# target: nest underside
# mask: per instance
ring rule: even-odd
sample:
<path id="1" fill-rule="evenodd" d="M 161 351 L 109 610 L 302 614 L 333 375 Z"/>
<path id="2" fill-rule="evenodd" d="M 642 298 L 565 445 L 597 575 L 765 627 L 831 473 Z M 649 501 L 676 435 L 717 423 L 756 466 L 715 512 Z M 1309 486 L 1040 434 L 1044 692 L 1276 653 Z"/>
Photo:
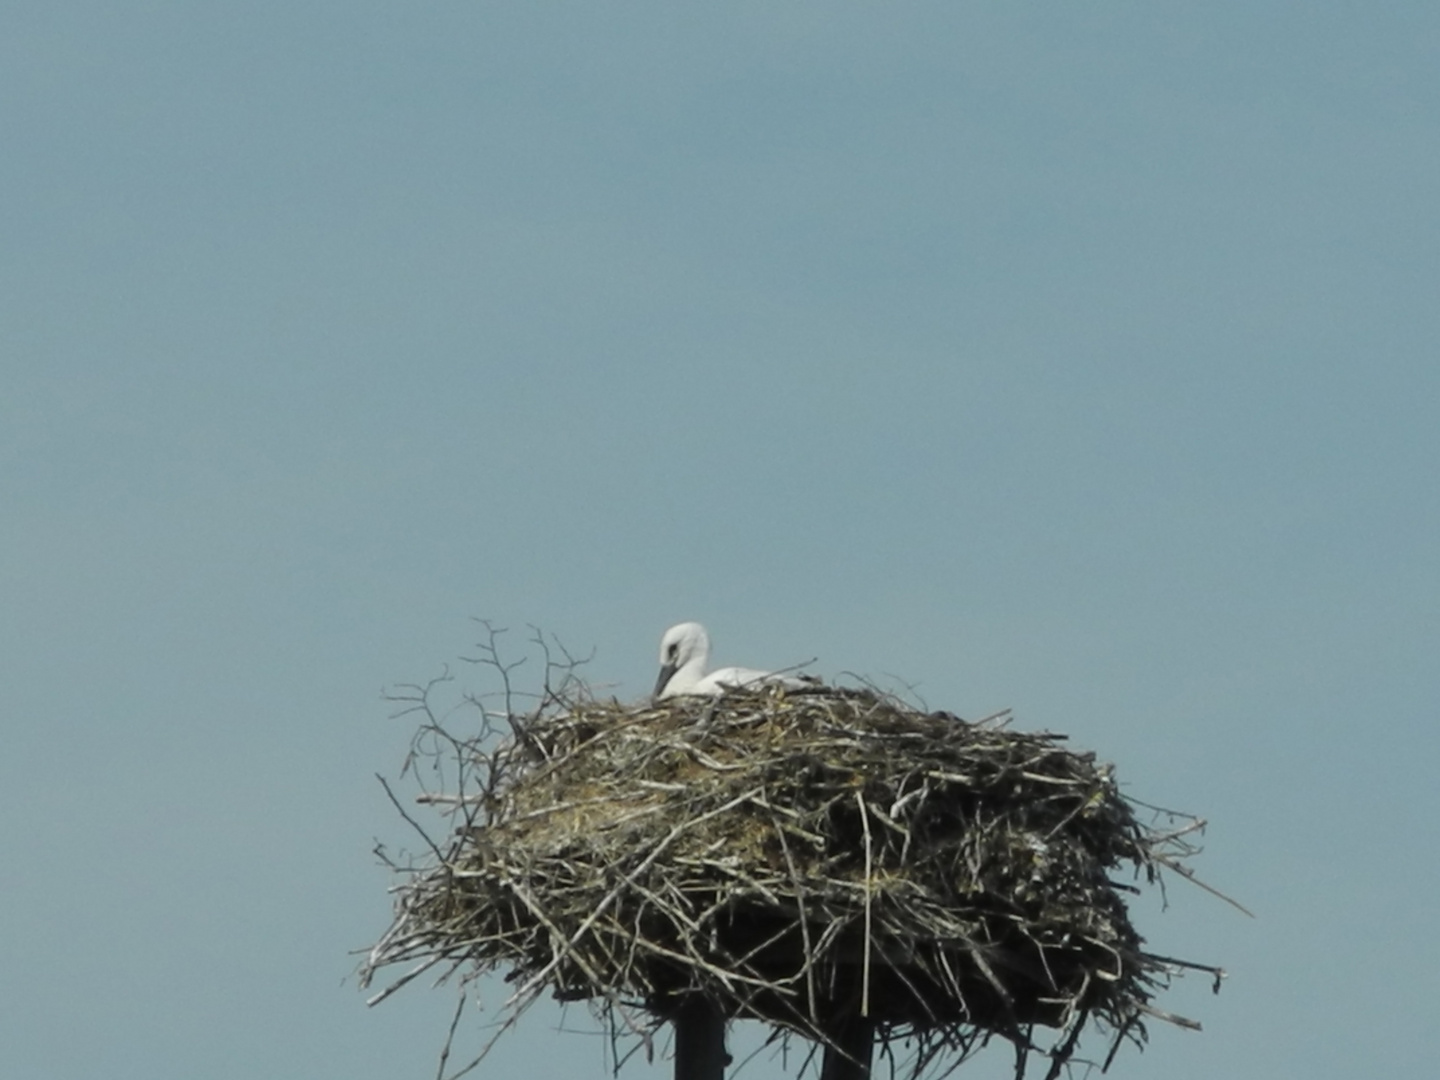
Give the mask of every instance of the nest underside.
<path id="1" fill-rule="evenodd" d="M 871 690 L 784 691 L 779 688 L 633 706 L 592 700 L 570 701 L 512 721 L 513 735 L 494 745 L 459 741 L 461 768 L 449 806 L 459 817 L 449 838 L 397 888 L 396 922 L 372 953 L 366 972 L 397 962 L 448 962 L 474 974 L 505 969 L 521 1006 L 546 988 L 561 998 L 638 1004 L 663 1018 L 690 994 L 704 994 L 728 1016 L 756 1018 L 816 1037 L 834 1029 L 836 1016 L 863 1015 L 890 1031 L 969 1030 L 1015 1036 L 1032 1024 L 1063 1028 L 1097 1017 L 1121 1033 L 1133 1030 L 1170 967 L 1144 950 L 1121 894 L 1153 876 L 1176 836 L 1142 825 L 1105 765 L 1063 747 L 1063 736 L 1014 732 L 996 720 L 975 724 L 908 706 Z"/>

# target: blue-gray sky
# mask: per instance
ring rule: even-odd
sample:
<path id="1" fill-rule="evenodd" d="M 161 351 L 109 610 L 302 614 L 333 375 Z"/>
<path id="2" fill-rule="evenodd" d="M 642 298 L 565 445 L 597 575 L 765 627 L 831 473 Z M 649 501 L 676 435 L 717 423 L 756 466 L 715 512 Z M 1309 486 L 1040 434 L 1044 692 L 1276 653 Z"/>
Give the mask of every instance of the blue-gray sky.
<path id="1" fill-rule="evenodd" d="M 0 653 L 6 751 L 0 758 L 0 1073 L 54 1079 L 432 1076 L 452 997 L 416 987 L 370 1011 L 347 976 L 390 912 L 371 838 L 406 839 L 372 775 L 397 769 L 410 728 L 388 718 L 381 687 L 434 674 L 475 640 L 474 616 L 544 627 L 594 658 L 590 676 L 634 697 L 649 688 L 659 631 L 682 618 L 708 622 L 720 661 L 893 675 L 964 716 L 1013 707 L 1022 726 L 1061 730 L 1113 762 L 1134 794 L 1211 819 L 1201 873 L 1257 911 L 1254 922 L 1181 883 L 1136 914 L 1156 950 L 1228 966 L 1224 992 L 1190 978 L 1165 1003 L 1206 1023 L 1203 1035 L 1157 1027 L 1147 1052 L 1122 1054 L 1115 1077 L 1422 1074 L 1436 1059 L 1435 834 L 1440 423 L 1440 9 L 1425 3 L 792 4 L 21 3 L 6 4 L 0 63 Z M 546 1005 L 508 1034 L 484 1075 L 605 1076 L 601 1044 Z M 762 1057 L 742 1075 L 773 1080 L 795 1066 Z M 966 1075 L 1005 1076 L 999 1052 Z"/>

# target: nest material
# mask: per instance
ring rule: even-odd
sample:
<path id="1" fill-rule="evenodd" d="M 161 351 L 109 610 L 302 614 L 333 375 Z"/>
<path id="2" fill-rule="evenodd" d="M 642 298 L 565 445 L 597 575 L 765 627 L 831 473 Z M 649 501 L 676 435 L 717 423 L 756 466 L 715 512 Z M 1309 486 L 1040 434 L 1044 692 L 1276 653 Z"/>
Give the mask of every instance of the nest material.
<path id="1" fill-rule="evenodd" d="M 1034 1024 L 1063 1029 L 1067 1057 L 1088 1017 L 1135 1038 L 1142 1014 L 1166 1016 L 1149 1003 L 1177 962 L 1145 952 L 1113 873 L 1127 868 L 1147 880 L 1195 849 L 1180 837 L 1201 823 L 1162 834 L 1140 822 L 1105 764 L 1062 747 L 1063 735 L 1016 733 L 995 720 L 970 724 L 947 713 L 927 713 L 868 689 L 787 692 L 776 688 L 634 706 L 594 700 L 566 701 L 512 722 L 513 736 L 487 748 L 481 740 L 451 744 L 460 754 L 459 790 L 447 797 L 464 822 L 398 889 L 395 923 L 371 953 L 364 975 L 395 962 L 445 963 L 473 974 L 507 968 L 521 1008 L 547 987 L 560 999 L 639 1004 L 662 1019 L 689 995 L 704 994 L 728 1016 L 754 1018 L 822 1039 L 840 1016 L 868 1016 L 885 1035 L 928 1035 L 962 1049 L 994 1032 L 1030 1048 Z"/>

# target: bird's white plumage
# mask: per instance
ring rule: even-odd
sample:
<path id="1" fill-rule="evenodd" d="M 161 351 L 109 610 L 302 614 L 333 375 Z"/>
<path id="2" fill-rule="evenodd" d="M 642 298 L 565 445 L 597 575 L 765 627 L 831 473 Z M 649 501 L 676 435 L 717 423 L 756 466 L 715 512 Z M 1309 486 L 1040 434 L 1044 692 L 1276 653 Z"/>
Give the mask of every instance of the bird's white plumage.
<path id="1" fill-rule="evenodd" d="M 660 699 L 681 695 L 719 695 L 728 689 L 760 683 L 777 684 L 792 688 L 802 688 L 814 684 L 804 679 L 768 671 L 731 666 L 708 672 L 710 643 L 707 631 L 700 623 L 686 622 L 670 627 L 662 637 L 660 652 L 661 669 L 654 693 L 655 698 Z"/>

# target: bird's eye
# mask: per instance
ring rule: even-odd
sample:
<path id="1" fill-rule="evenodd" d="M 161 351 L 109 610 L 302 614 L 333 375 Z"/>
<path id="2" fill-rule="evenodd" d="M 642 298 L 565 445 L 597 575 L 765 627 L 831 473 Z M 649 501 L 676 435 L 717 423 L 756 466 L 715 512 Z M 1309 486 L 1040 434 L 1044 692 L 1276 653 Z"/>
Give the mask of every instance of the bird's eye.
<path id="1" fill-rule="evenodd" d="M 667 654 L 670 660 L 675 659 L 678 649 L 678 644 L 671 644 L 668 649 Z"/>

